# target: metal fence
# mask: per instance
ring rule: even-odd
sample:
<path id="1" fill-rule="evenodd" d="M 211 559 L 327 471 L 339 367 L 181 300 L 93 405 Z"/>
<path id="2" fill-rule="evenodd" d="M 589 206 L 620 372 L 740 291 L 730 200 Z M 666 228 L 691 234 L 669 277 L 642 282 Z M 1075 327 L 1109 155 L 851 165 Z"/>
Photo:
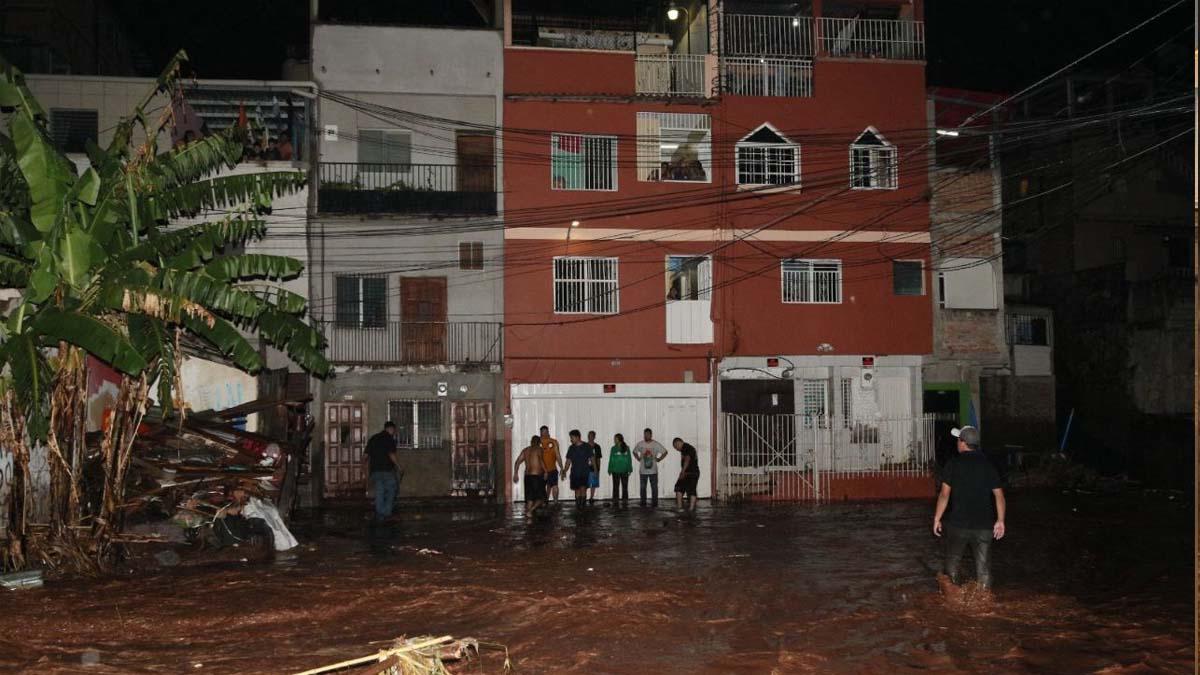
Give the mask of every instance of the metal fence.
<path id="1" fill-rule="evenodd" d="M 336 365 L 393 366 L 428 365 L 489 365 L 501 363 L 502 353 L 502 324 L 497 322 L 414 322 L 390 321 L 379 327 L 362 327 L 347 323 L 327 322 L 321 326 L 328 343 L 326 356 Z"/>
<path id="2" fill-rule="evenodd" d="M 496 210 L 496 173 L 494 165 L 387 164 L 351 162 L 321 162 L 319 168 L 318 211 L 329 213 L 436 213 L 493 214 Z"/>
<path id="3" fill-rule="evenodd" d="M 778 58 L 727 57 L 721 60 L 723 89 L 728 94 L 748 96 L 808 97 L 813 96 L 813 72 L 811 60 Z"/>
<path id="4" fill-rule="evenodd" d="M 705 74 L 705 56 L 688 54 L 663 54 L 659 55 L 637 55 L 636 60 L 636 92 L 640 94 L 672 95 L 679 96 L 705 96 L 708 92 Z"/>
<path id="5" fill-rule="evenodd" d="M 822 17 L 817 19 L 817 29 L 819 54 L 825 56 L 856 58 L 877 58 L 903 60 L 923 60 L 925 56 L 924 22 L 904 20 L 847 18 L 832 18 Z"/>
<path id="6" fill-rule="evenodd" d="M 890 477 L 927 475 L 931 471 L 935 456 L 934 415 L 859 420 L 823 415 L 778 415 L 725 413 L 720 416 L 719 461 L 719 491 L 724 499 L 762 495 L 773 499 L 820 500 L 827 497 L 829 482 L 841 478 L 872 476 Z"/>
<path id="7" fill-rule="evenodd" d="M 814 53 L 814 25 L 812 17 L 798 16 L 779 16 L 744 14 L 724 14 L 722 20 L 723 56 L 751 56 L 755 57 L 774 56 L 811 57 Z"/>

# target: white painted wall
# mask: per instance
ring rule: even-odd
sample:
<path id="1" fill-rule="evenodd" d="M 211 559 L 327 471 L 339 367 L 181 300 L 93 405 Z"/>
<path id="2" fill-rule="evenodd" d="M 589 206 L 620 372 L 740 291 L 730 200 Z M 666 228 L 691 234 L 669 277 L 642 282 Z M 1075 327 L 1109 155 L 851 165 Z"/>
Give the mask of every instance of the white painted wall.
<path id="1" fill-rule="evenodd" d="M 499 31 L 439 28 L 368 26 L 358 25 L 319 25 L 314 28 L 312 58 L 314 77 L 325 90 L 340 91 L 429 93 L 439 95 L 472 95 L 495 96 L 500 89 L 502 39 Z"/>
<path id="2" fill-rule="evenodd" d="M 701 473 L 697 492 L 700 497 L 710 497 L 712 484 L 711 411 L 711 384 L 675 384 L 617 384 L 615 393 L 604 394 L 602 384 L 520 384 L 511 386 L 513 424 L 512 431 L 512 454 L 514 458 L 526 446 L 542 425 L 550 427 L 552 436 L 558 439 L 564 454 L 569 443 L 568 431 L 578 428 L 586 438 L 588 430 L 595 430 L 604 453 L 603 470 L 597 497 L 606 499 L 612 497 L 612 480 L 606 473 L 609 452 L 614 433 L 622 433 L 631 449 L 642 437 L 642 430 L 648 427 L 654 430 L 655 438 L 671 452 L 659 466 L 659 499 L 672 499 L 674 485 L 680 474 L 681 463 L 679 453 L 671 447 L 671 439 L 678 436 L 696 447 Z M 638 492 L 638 470 L 636 465 L 630 479 L 630 490 L 635 499 Z M 523 501 L 523 482 L 514 485 L 513 501 Z M 570 498 L 568 489 L 560 489 L 560 497 Z"/>

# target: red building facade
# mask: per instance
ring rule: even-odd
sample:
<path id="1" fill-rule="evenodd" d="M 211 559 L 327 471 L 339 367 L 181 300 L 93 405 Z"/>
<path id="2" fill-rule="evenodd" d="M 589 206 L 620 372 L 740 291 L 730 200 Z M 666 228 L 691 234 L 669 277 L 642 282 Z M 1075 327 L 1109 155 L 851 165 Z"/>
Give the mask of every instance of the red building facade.
<path id="1" fill-rule="evenodd" d="M 521 449 L 543 423 L 562 438 L 570 428 L 595 429 L 605 450 L 617 432 L 632 446 L 649 426 L 666 446 L 676 435 L 697 446 L 705 469 L 701 497 L 736 490 L 738 465 L 748 473 L 812 469 L 814 448 L 786 447 L 805 428 L 849 427 L 852 419 L 920 416 L 920 361 L 932 348 L 932 320 L 925 85 L 920 1 L 818 3 L 793 15 L 795 4 L 717 2 L 671 5 L 663 17 L 658 2 L 620 16 L 572 15 L 573 4 L 512 0 L 506 15 L 503 140 L 505 211 L 505 368 L 512 425 L 508 448 Z M 766 445 L 733 447 L 725 422 L 728 415 L 792 416 L 791 426 Z M 678 459 L 663 462 L 663 489 L 669 494 Z"/>

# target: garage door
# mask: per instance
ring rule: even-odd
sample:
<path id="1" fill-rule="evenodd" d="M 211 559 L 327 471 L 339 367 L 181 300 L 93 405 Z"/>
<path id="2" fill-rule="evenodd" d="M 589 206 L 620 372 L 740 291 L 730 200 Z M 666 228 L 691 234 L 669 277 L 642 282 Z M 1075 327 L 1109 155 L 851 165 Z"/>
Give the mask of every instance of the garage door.
<path id="1" fill-rule="evenodd" d="M 677 436 L 696 446 L 701 472 L 698 494 L 702 497 L 711 497 L 711 460 L 710 384 L 617 384 L 615 392 L 604 393 L 604 385 L 513 385 L 511 389 L 513 418 L 512 443 L 515 452 L 526 446 L 542 425 L 549 426 L 552 435 L 560 441 L 565 455 L 570 430 L 579 429 L 586 438 L 587 431 L 594 430 L 604 453 L 600 488 L 596 498 L 609 498 L 612 494 L 612 484 L 606 470 L 614 433 L 622 433 L 631 449 L 642 437 L 642 430 L 648 427 L 654 430 L 655 439 L 668 448 L 670 454 L 660 465 L 660 495 L 672 496 L 672 487 L 680 472 L 680 456 L 671 446 L 671 440 Z M 523 484 L 513 485 L 514 501 L 523 501 Z M 637 499 L 637 466 L 630 480 L 631 494 Z"/>

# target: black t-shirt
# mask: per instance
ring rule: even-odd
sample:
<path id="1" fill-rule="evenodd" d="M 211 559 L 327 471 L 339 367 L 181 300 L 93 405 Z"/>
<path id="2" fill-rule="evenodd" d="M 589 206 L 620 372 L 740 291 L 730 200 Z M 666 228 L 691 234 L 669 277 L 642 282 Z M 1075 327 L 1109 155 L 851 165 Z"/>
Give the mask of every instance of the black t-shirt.
<path id="1" fill-rule="evenodd" d="M 700 470 L 698 463 L 697 451 L 693 446 L 685 442 L 680 449 L 681 457 L 681 465 L 684 457 L 690 458 L 687 468 L 684 470 L 682 475 L 689 476 L 699 476 Z"/>
<path id="2" fill-rule="evenodd" d="M 602 465 L 602 450 L 600 445 L 592 442 L 590 445 L 592 449 L 595 461 L 592 471 L 599 471 L 599 469 Z"/>
<path id="3" fill-rule="evenodd" d="M 570 444 L 566 454 L 566 458 L 571 464 L 571 468 L 570 475 L 576 478 L 586 478 L 591 471 L 592 454 L 592 450 L 586 443 Z"/>
<path id="4" fill-rule="evenodd" d="M 364 453 L 369 458 L 369 472 L 392 472 L 395 467 L 390 458 L 391 453 L 396 452 L 396 438 L 384 430 L 370 437 Z"/>
<path id="5" fill-rule="evenodd" d="M 992 491 L 1001 487 L 1000 477 L 990 460 L 980 451 L 970 451 L 957 454 L 948 462 L 943 472 L 943 481 L 951 487 L 948 513 L 944 517 L 945 524 L 967 529 L 992 529 L 996 516 Z"/>

